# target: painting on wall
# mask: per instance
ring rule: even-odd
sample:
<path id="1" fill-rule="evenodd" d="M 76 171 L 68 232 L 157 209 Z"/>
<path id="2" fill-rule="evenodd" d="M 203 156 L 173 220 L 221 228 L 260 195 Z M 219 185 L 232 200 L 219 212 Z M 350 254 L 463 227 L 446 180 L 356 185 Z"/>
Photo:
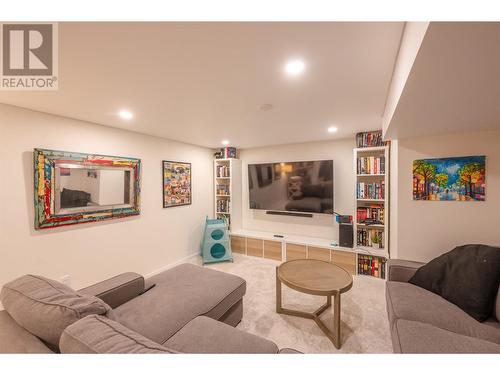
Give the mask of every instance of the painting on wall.
<path id="1" fill-rule="evenodd" d="M 191 163 L 168 161 L 163 161 L 163 207 L 165 208 L 192 204 L 191 203 L 192 196 L 191 185 Z"/>
<path id="2" fill-rule="evenodd" d="M 485 201 L 486 180 L 485 167 L 486 156 L 467 156 L 465 157 L 456 157 L 415 160 L 413 163 L 413 200 L 450 201 Z"/>
<path id="3" fill-rule="evenodd" d="M 36 230 L 126 217 L 140 214 L 140 183 L 141 163 L 140 159 L 62 151 L 39 149 L 34 149 L 34 226 Z"/>

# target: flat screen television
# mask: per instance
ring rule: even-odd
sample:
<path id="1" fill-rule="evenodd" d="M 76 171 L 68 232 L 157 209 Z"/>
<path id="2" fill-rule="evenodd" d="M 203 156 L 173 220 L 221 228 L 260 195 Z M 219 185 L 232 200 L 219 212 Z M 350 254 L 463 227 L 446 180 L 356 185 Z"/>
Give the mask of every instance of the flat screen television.
<path id="1" fill-rule="evenodd" d="M 321 160 L 317 161 L 279 162 L 278 163 L 248 164 L 249 204 L 250 209 L 299 212 L 325 214 L 333 214 L 334 206 L 334 181 L 333 160 Z"/>

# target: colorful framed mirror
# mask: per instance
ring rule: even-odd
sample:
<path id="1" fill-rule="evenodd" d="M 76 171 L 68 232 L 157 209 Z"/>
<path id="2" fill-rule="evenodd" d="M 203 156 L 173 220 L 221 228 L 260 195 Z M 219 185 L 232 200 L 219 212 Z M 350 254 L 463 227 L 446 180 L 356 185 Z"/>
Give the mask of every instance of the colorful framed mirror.
<path id="1" fill-rule="evenodd" d="M 140 214 L 140 183 L 141 159 L 41 149 L 34 149 L 34 187 L 35 229 L 43 229 L 103 220 L 120 218 Z"/>

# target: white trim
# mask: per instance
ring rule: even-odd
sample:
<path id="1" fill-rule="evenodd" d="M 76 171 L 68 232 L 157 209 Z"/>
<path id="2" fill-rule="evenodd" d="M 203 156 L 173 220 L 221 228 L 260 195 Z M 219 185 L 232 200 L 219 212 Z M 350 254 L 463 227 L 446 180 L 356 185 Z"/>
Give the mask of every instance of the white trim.
<path id="1" fill-rule="evenodd" d="M 190 255 L 160 268 L 156 270 L 145 275 L 144 276 L 145 280 L 146 279 L 161 273 L 178 265 L 184 263 L 188 260 L 195 257 L 199 256 L 199 251 L 197 251 L 197 252 Z"/>

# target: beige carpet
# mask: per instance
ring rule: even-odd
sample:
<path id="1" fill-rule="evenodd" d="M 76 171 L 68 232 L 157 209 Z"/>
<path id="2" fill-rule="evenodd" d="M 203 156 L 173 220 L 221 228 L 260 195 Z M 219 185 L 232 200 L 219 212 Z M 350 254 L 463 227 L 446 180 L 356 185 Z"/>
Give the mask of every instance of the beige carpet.
<path id="1" fill-rule="evenodd" d="M 354 276 L 353 288 L 342 295 L 342 313 L 341 317 L 342 348 L 338 351 L 313 321 L 308 319 L 277 314 L 275 310 L 275 269 L 278 262 L 266 259 L 235 254 L 235 261 L 208 265 L 208 267 L 237 275 L 247 280 L 247 292 L 244 298 L 244 313 L 242 322 L 238 325 L 239 329 L 273 340 L 280 348 L 289 347 L 308 353 L 392 353 L 385 303 L 385 281 L 367 276 Z M 283 306 L 312 312 L 324 302 L 326 298 L 302 294 L 283 286 Z M 321 316 L 329 328 L 333 328 L 332 313 L 330 309 Z M 199 258 L 192 261 L 201 264 Z"/>

